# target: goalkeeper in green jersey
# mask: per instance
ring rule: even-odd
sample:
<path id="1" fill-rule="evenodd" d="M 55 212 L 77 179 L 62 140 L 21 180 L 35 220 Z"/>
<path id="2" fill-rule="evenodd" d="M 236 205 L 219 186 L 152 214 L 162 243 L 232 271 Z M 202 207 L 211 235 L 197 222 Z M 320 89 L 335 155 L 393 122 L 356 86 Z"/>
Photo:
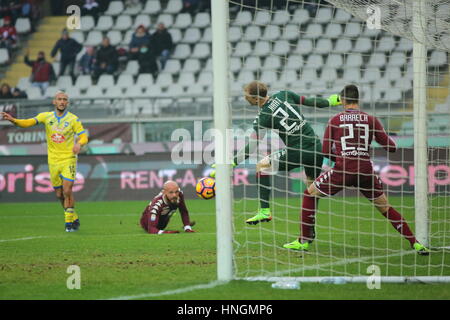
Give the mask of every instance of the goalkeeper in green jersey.
<path id="1" fill-rule="evenodd" d="M 252 152 L 257 148 L 258 142 L 264 138 L 267 129 L 275 129 L 286 147 L 267 156 L 256 164 L 256 176 L 260 201 L 260 208 L 258 213 L 253 217 L 246 220 L 247 224 L 256 224 L 260 222 L 266 222 L 272 219 L 270 208 L 271 181 L 270 176 L 279 172 L 287 171 L 304 166 L 308 186 L 320 175 L 323 159 L 321 142 L 311 126 L 301 113 L 300 105 L 322 108 L 340 105 L 339 96 L 334 94 L 327 99 L 315 97 L 307 98 L 290 91 L 280 91 L 268 97 L 268 86 L 258 81 L 252 81 L 244 87 L 245 99 L 251 104 L 259 107 L 258 115 L 253 123 L 253 132 L 247 145 L 241 150 L 236 153 L 233 162 L 234 167 L 249 157 Z M 216 175 L 214 170 L 212 176 Z"/>

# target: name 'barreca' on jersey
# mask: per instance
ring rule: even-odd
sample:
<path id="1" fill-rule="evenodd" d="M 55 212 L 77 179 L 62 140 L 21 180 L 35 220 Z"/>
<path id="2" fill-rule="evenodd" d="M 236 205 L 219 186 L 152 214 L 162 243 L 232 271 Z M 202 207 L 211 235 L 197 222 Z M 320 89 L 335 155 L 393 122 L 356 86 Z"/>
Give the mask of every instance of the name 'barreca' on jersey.
<path id="1" fill-rule="evenodd" d="M 86 132 L 85 131 L 81 122 L 77 116 L 67 111 L 60 117 L 54 112 L 46 112 L 40 113 L 34 118 L 37 124 L 41 123 L 45 125 L 48 153 L 48 160 L 49 164 L 55 164 L 59 162 L 75 158 L 78 156 L 73 153 L 73 148 L 76 141 L 76 137 Z"/>
<path id="2" fill-rule="evenodd" d="M 253 123 L 253 127 L 259 139 L 263 138 L 265 130 L 261 130 L 267 128 L 276 130 L 280 138 L 288 148 L 304 148 L 315 144 L 320 141 L 309 123 L 300 111 L 301 97 L 295 93 L 290 91 L 280 91 L 270 96 L 269 100 L 261 108 L 257 117 Z"/>

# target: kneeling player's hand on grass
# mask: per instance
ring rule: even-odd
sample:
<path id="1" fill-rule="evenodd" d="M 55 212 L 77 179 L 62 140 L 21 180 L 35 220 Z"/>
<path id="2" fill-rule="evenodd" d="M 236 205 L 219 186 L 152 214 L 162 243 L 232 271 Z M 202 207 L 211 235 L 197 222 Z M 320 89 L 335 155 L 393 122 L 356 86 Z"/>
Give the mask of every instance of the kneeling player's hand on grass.
<path id="1" fill-rule="evenodd" d="M 195 232 L 192 228 L 193 225 L 195 225 L 195 222 L 192 222 L 188 225 L 184 226 L 184 230 L 185 232 L 189 232 L 190 233 Z"/>
<path id="2" fill-rule="evenodd" d="M 179 233 L 179 231 L 177 230 L 160 230 L 159 234 L 172 234 Z"/>
<path id="3" fill-rule="evenodd" d="M 336 106 L 341 105 L 340 96 L 338 94 L 334 94 L 328 97 L 329 105 L 332 106 Z"/>

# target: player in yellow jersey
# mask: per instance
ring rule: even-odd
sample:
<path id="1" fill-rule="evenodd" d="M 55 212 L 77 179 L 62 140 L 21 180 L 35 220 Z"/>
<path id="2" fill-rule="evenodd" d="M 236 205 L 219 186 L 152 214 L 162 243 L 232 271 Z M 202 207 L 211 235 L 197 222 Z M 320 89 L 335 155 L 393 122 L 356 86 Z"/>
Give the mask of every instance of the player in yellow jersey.
<path id="1" fill-rule="evenodd" d="M 7 113 L 1 111 L 2 118 L 11 122 L 19 127 L 25 128 L 33 126 L 40 123 L 44 124 L 46 131 L 48 154 L 48 163 L 51 181 L 56 193 L 57 198 L 60 199 L 65 215 L 65 231 L 70 232 L 77 231 L 80 225 L 78 216 L 74 208 L 75 202 L 72 190 L 76 176 L 77 157 L 80 150 L 83 145 L 87 144 L 88 140 L 87 135 L 78 117 L 67 110 L 69 103 L 68 95 L 62 91 L 58 91 L 55 95 L 53 103 L 55 107 L 55 112 L 45 112 L 39 113 L 36 117 L 28 119 L 16 119 Z"/>

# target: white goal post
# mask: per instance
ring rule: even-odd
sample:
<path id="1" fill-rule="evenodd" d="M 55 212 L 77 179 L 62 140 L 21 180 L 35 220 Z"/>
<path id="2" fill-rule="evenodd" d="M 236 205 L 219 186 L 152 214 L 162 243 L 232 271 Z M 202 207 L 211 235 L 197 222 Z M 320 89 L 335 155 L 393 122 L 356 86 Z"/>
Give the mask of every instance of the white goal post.
<path id="1" fill-rule="evenodd" d="M 282 281 L 325 282 L 338 278 L 348 282 L 368 282 L 368 266 L 379 266 L 381 282 L 450 282 L 450 142 L 450 125 L 445 125 L 443 119 L 450 121 L 450 73 L 448 53 L 450 49 L 450 0 L 328 0 L 328 4 L 320 1 L 280 0 L 211 0 L 214 107 L 214 126 L 219 134 L 215 141 L 216 181 L 217 272 L 218 280 Z M 230 148 L 227 130 L 241 126 L 248 130 L 258 111 L 249 107 L 242 98 L 242 86 L 253 80 L 259 80 L 267 84 L 271 93 L 281 90 L 289 90 L 308 96 L 325 96 L 334 93 L 348 83 L 356 83 L 361 89 L 363 110 L 382 119 L 387 132 L 396 134 L 396 141 L 401 148 L 397 157 L 377 155 L 376 166 L 385 177 L 388 196 L 406 217 L 418 241 L 433 249 L 429 257 L 419 257 L 409 250 L 401 235 L 363 199 L 359 199 L 354 191 L 345 192 L 321 201 L 317 214 L 317 238 L 311 252 L 298 254 L 282 248 L 283 242 L 294 240 L 300 224 L 298 214 L 305 185 L 303 171 L 272 177 L 273 189 L 271 201 L 274 220 L 254 226 L 245 225 L 244 219 L 257 212 L 259 198 L 254 177 L 254 161 L 240 166 L 249 174 L 245 185 L 233 185 Z M 301 109 L 321 140 L 325 123 L 339 110 L 309 109 Z M 379 24 L 379 28 L 367 27 L 372 18 Z"/>

